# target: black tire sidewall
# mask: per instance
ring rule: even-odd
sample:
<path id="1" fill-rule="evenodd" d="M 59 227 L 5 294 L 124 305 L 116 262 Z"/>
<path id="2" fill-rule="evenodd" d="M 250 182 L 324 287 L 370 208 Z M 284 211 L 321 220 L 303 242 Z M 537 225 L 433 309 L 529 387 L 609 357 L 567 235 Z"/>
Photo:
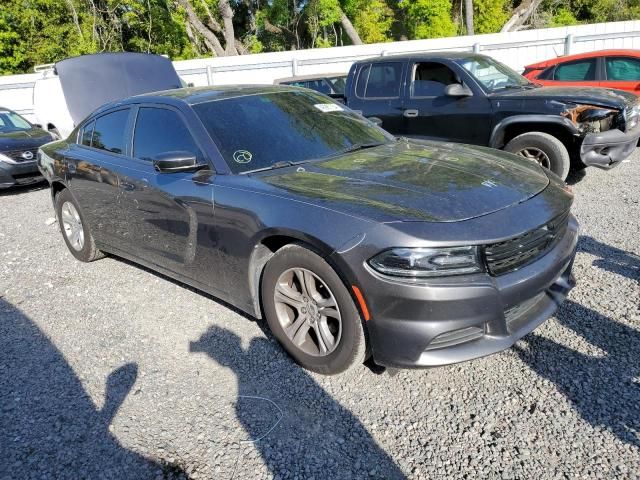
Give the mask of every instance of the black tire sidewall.
<path id="1" fill-rule="evenodd" d="M 81 210 L 77 202 L 68 189 L 64 189 L 55 196 L 55 210 L 56 216 L 62 236 L 71 254 L 77 259 L 84 262 L 90 262 L 92 259 L 92 238 L 87 224 L 84 218 Z M 78 251 L 72 247 L 64 230 L 61 213 L 62 205 L 67 202 L 72 203 L 78 212 L 81 220 L 84 234 L 84 244 L 82 249 Z"/>
<path id="2" fill-rule="evenodd" d="M 520 135 L 508 142 L 504 149 L 509 152 L 515 153 L 529 147 L 537 148 L 545 152 L 550 161 L 550 170 L 559 177 L 564 180 L 568 175 L 571 163 L 569 154 L 566 148 L 562 142 L 552 135 L 540 132 L 532 132 Z"/>
<path id="3" fill-rule="evenodd" d="M 283 247 L 272 257 L 264 268 L 261 284 L 261 293 L 263 312 L 273 334 L 295 360 L 302 366 L 315 372 L 329 375 L 340 373 L 346 370 L 356 362 L 364 360 L 359 358 L 359 353 L 364 351 L 364 328 L 358 311 L 346 287 L 335 271 L 322 257 L 299 245 L 295 244 Z M 291 268 L 304 268 L 314 273 L 324 281 L 333 293 L 340 311 L 342 322 L 342 334 L 338 345 L 334 351 L 327 355 L 320 357 L 309 355 L 297 347 L 288 337 L 281 326 L 276 313 L 274 295 L 276 283 L 282 272 Z"/>

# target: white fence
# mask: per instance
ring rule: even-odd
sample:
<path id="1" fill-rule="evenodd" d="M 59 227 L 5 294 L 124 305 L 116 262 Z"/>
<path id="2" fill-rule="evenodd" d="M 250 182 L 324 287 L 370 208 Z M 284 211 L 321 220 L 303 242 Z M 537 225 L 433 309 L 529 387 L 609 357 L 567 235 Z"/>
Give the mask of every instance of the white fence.
<path id="1" fill-rule="evenodd" d="M 605 49 L 640 49 L 640 21 L 627 21 L 504 33 L 364 45 L 258 54 L 241 56 L 200 59 L 174 62 L 175 68 L 184 80 L 197 86 L 233 84 L 269 84 L 278 78 L 321 73 L 347 72 L 353 62 L 367 57 L 426 51 L 476 51 L 489 55 L 519 71 L 523 69 L 525 65 L 561 55 Z M 29 117 L 33 111 L 33 85 L 41 73 L 0 77 L 0 105 L 20 112 Z"/>

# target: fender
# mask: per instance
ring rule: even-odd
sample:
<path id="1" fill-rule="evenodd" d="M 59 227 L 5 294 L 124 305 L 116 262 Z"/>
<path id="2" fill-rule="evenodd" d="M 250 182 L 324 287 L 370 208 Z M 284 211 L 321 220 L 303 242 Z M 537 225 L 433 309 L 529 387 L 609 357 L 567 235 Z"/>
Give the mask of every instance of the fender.
<path id="1" fill-rule="evenodd" d="M 568 131 L 571 135 L 580 135 L 580 131 L 568 118 L 555 115 L 533 114 L 517 115 L 508 117 L 500 121 L 494 128 L 490 136 L 489 146 L 493 148 L 502 148 L 504 145 L 504 133 L 507 127 L 514 124 L 531 123 L 539 123 L 554 124 L 560 126 Z"/>

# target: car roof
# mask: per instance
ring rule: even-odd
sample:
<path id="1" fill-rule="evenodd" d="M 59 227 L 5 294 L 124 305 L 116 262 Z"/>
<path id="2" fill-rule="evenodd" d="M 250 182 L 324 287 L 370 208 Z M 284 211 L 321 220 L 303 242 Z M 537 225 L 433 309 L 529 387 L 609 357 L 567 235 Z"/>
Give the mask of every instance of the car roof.
<path id="1" fill-rule="evenodd" d="M 640 51 L 629 49 L 609 49 L 607 50 L 600 50 L 564 56 L 559 56 L 555 58 L 546 60 L 528 65 L 524 68 L 542 68 L 554 65 L 563 62 L 575 60 L 605 56 L 625 56 L 640 57 Z"/>
<path id="2" fill-rule="evenodd" d="M 432 52 L 420 52 L 392 55 L 380 56 L 358 61 L 357 64 L 364 63 L 374 63 L 387 62 L 391 60 L 402 60 L 443 59 L 449 59 L 453 60 L 457 59 L 474 58 L 487 58 L 487 56 L 471 52 L 455 51 L 436 51 Z"/>
<path id="3" fill-rule="evenodd" d="M 144 94 L 130 97 L 125 99 L 109 103 L 104 105 L 91 114 L 91 117 L 115 107 L 139 103 L 160 103 L 170 105 L 196 105 L 196 104 L 245 96 L 274 93 L 288 91 L 308 92 L 308 90 L 300 87 L 280 85 L 226 85 L 221 86 L 191 87 L 154 92 Z"/>

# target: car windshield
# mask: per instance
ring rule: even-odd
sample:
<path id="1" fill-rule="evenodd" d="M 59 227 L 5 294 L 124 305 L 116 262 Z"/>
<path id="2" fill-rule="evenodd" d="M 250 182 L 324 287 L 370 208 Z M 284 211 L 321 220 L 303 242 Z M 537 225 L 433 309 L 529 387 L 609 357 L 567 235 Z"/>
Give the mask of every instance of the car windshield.
<path id="1" fill-rule="evenodd" d="M 394 141 L 393 137 L 367 120 L 327 97 L 313 92 L 295 91 L 283 91 L 261 94 L 247 95 L 195 104 L 193 108 L 198 115 L 232 171 L 240 173 L 295 164 L 316 159 L 326 158 L 359 148 L 364 148 Z"/>
<path id="2" fill-rule="evenodd" d="M 465 69 L 479 81 L 485 89 L 491 92 L 502 89 L 513 88 L 520 88 L 534 86 L 533 84 L 516 72 L 505 65 L 488 57 L 471 57 L 457 60 L 457 63 Z"/>
<path id="3" fill-rule="evenodd" d="M 336 94 L 344 94 L 346 89 L 346 77 L 342 76 L 338 77 L 331 77 L 326 79 L 331 83 L 331 84 Z"/>
<path id="4" fill-rule="evenodd" d="M 0 133 L 5 133 L 31 129 L 32 127 L 30 123 L 16 113 L 6 110 L 0 110 Z"/>

